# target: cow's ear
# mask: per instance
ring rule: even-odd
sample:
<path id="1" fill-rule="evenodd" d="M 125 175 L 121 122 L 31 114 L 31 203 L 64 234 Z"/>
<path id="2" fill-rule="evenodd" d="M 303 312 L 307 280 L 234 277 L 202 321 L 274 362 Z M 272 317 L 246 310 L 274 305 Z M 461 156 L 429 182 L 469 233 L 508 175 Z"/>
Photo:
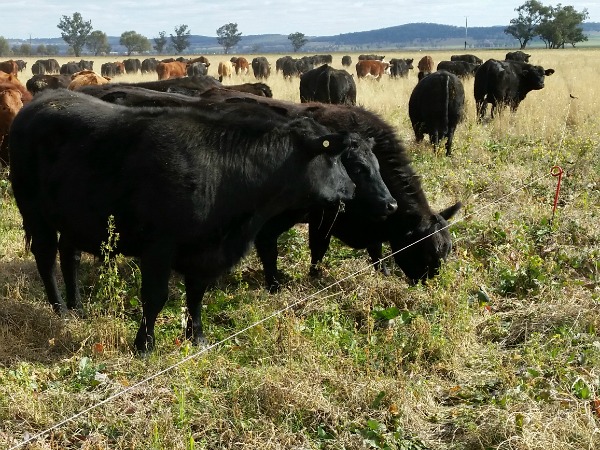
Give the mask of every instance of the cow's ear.
<path id="1" fill-rule="evenodd" d="M 545 72 L 546 77 L 547 76 L 551 76 L 550 75 L 554 74 L 555 70 L 553 69 L 549 69 L 545 70 Z"/>

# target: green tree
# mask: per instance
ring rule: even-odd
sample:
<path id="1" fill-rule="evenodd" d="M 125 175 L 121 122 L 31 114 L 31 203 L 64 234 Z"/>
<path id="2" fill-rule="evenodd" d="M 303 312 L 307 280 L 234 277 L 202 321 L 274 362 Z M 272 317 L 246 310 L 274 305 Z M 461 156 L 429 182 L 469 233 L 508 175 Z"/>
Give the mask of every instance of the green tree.
<path id="1" fill-rule="evenodd" d="M 510 24 L 503 32 L 512 36 L 519 41 L 521 49 L 524 49 L 529 41 L 538 35 L 537 28 L 547 16 L 550 12 L 552 8 L 544 6 L 541 2 L 535 0 L 529 0 L 514 10 L 518 13 L 518 17 L 511 19 Z"/>
<path id="2" fill-rule="evenodd" d="M 587 9 L 584 8 L 581 12 L 576 11 L 573 6 L 563 6 L 559 4 L 555 7 L 551 7 L 551 11 L 537 28 L 539 36 L 544 42 L 547 48 L 557 49 L 558 48 L 564 48 L 565 44 L 571 44 L 574 48 L 576 43 L 586 41 L 588 37 L 583 34 L 581 23 L 589 17 Z"/>
<path id="3" fill-rule="evenodd" d="M 90 52 L 97 56 L 103 53 L 109 53 L 111 49 L 108 40 L 106 33 L 99 30 L 91 32 L 86 41 L 86 46 Z"/>
<path id="4" fill-rule="evenodd" d="M 48 52 L 47 48 L 45 44 L 39 44 L 36 48 L 35 53 L 38 55 L 44 56 L 48 54 Z"/>
<path id="5" fill-rule="evenodd" d="M 54 44 L 51 44 L 46 47 L 47 49 L 47 55 L 52 56 L 58 55 L 59 53 L 59 46 Z"/>
<path id="6" fill-rule="evenodd" d="M 153 47 L 159 54 L 164 53 L 162 52 L 166 49 L 167 43 L 166 32 L 164 31 L 160 31 L 158 37 L 153 38 L 155 44 Z"/>
<path id="7" fill-rule="evenodd" d="M 2 36 L 0 36 L 0 56 L 4 57 L 9 55 L 11 51 L 10 52 L 10 47 L 8 41 Z"/>
<path id="8" fill-rule="evenodd" d="M 217 41 L 224 49 L 224 53 L 227 54 L 232 47 L 236 46 L 240 42 L 242 34 L 241 32 L 238 32 L 237 23 L 229 23 L 219 27 L 216 31 L 217 37 Z"/>
<path id="9" fill-rule="evenodd" d="M 295 32 L 288 35 L 288 38 L 291 42 L 293 49 L 294 52 L 298 52 L 308 41 L 308 40 L 303 33 L 299 32 Z"/>
<path id="10" fill-rule="evenodd" d="M 20 45 L 19 50 L 19 54 L 23 56 L 31 56 L 32 52 L 32 47 L 31 45 L 27 43 L 24 43 Z"/>
<path id="11" fill-rule="evenodd" d="M 187 25 L 182 24 L 174 29 L 175 35 L 170 34 L 170 38 L 175 52 L 179 54 L 189 47 L 190 43 L 190 37 L 191 33 Z"/>
<path id="12" fill-rule="evenodd" d="M 134 31 L 126 31 L 121 34 L 119 43 L 127 48 L 127 55 L 130 56 L 133 52 L 142 53 L 150 50 L 151 46 L 149 40 L 144 36 Z"/>
<path id="13" fill-rule="evenodd" d="M 61 36 L 66 43 L 72 48 L 76 57 L 80 56 L 82 50 L 86 43 L 89 34 L 91 33 L 92 29 L 91 21 L 84 21 L 80 13 L 79 12 L 75 12 L 72 17 L 64 15 L 57 26 L 61 31 Z"/>

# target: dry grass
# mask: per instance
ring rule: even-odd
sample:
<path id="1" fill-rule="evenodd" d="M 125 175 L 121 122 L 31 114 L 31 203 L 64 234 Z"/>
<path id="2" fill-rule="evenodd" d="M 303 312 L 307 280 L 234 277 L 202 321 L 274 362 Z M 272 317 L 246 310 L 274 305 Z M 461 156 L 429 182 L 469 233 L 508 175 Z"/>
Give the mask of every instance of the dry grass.
<path id="1" fill-rule="evenodd" d="M 587 50 L 533 51 L 533 62 L 555 70 L 543 90 L 530 93 L 514 115 L 507 112 L 493 121 L 476 124 L 471 80 L 466 82 L 467 118 L 457 131 L 453 158 L 446 158 L 426 144 L 416 146 L 407 113 L 408 98 L 416 81 L 416 72 L 404 80 L 358 81 L 358 103 L 382 115 L 405 141 L 430 202 L 438 209 L 460 199 L 466 206 L 452 229 L 456 248 L 439 276 L 425 285 L 409 287 L 400 273 L 388 278 L 367 271 L 161 376 L 57 428 L 26 448 L 35 449 L 81 448 L 164 449 L 358 449 L 362 448 L 552 450 L 600 448 L 600 235 L 597 224 L 600 213 L 600 130 L 596 81 L 600 73 L 600 50 Z M 111 280 L 123 287 L 119 301 L 103 298 L 97 263 L 87 258 L 83 273 L 88 318 L 60 321 L 47 306 L 32 256 L 24 254 L 19 215 L 6 182 L 1 189 L 0 236 L 0 446 L 8 447 L 173 364 L 198 349 L 180 343 L 182 289 L 176 276 L 171 285 L 171 301 L 157 324 L 158 350 L 146 359 L 133 356 L 130 349 L 140 312 L 135 301 L 139 277 L 126 261 L 121 262 L 121 280 Z M 207 295 L 204 319 L 208 338 L 214 343 L 334 281 L 366 266 L 365 254 L 334 243 L 327 258 L 324 279 L 307 278 L 309 256 L 303 227 L 286 235 L 280 264 L 293 278 L 281 293 L 271 297 L 261 288 L 262 274 L 253 253 Z M 556 162 L 567 170 L 555 223 L 548 224 L 556 180 L 547 173 Z M 277 98 L 298 101 L 298 80 L 286 81 L 273 74 L 268 82 Z M 374 311 L 395 306 L 403 313 L 391 323 L 378 320 Z M 114 81 L 154 80 L 153 75 L 122 76 Z M 503 58 L 504 51 L 476 52 L 482 58 Z M 420 54 L 388 51 L 387 56 L 420 58 Z M 225 80 L 226 84 L 255 81 L 250 75 Z M 436 62 L 448 58 L 451 52 L 430 52 Z M 212 56 L 210 74 L 214 75 L 220 56 Z M 334 66 L 340 68 L 341 55 L 334 55 Z M 112 58 L 95 58 L 96 66 Z M 278 56 L 267 56 L 273 65 Z"/>

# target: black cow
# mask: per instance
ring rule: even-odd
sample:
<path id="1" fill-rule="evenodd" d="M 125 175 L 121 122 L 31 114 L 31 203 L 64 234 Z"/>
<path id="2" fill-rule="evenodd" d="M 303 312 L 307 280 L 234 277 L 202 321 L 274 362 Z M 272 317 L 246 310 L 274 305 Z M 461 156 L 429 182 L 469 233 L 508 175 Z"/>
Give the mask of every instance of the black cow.
<path id="1" fill-rule="evenodd" d="M 328 54 L 329 55 L 313 55 L 312 57 L 312 61 L 314 65 L 331 64 L 332 64 L 333 60 L 333 59 L 332 55 Z"/>
<path id="2" fill-rule="evenodd" d="M 35 75 L 30 78 L 26 83 L 26 87 L 29 92 L 34 95 L 38 93 L 47 89 L 51 89 L 68 88 L 68 87 L 72 80 L 70 75 L 45 75 Z"/>
<path id="3" fill-rule="evenodd" d="M 301 74 L 297 63 L 300 61 L 291 57 L 285 57 L 280 59 L 281 65 L 281 70 L 284 78 L 290 79 L 294 76 L 300 76 Z"/>
<path id="4" fill-rule="evenodd" d="M 83 60 L 83 59 L 78 62 L 80 69 L 81 70 L 88 70 L 93 71 L 93 67 L 94 61 Z"/>
<path id="5" fill-rule="evenodd" d="M 289 210 L 265 224 L 254 242 L 263 265 L 268 288 L 272 291 L 277 289 L 282 278 L 277 269 L 277 237 L 299 221 L 309 221 L 309 233 L 312 258 L 311 273 L 318 274 L 317 267 L 327 250 L 331 236 L 336 236 L 355 248 L 367 248 L 372 260 L 385 274 L 389 274 L 384 262 L 380 262 L 383 242 L 390 242 L 396 262 L 412 282 L 434 275 L 451 248 L 451 239 L 446 222 L 460 207 L 460 202 L 438 214 L 431 210 L 421 186 L 419 178 L 413 170 L 403 145 L 397 138 L 394 128 L 373 113 L 363 108 L 348 105 L 300 104 L 272 99 L 260 98 L 221 88 L 211 88 L 202 93 L 201 97 L 211 102 L 240 103 L 258 103 L 272 107 L 276 111 L 291 118 L 307 116 L 312 117 L 333 131 L 351 129 L 367 140 L 374 138 L 373 150 L 379 162 L 382 178 L 399 205 L 399 209 L 384 221 L 374 213 L 372 206 L 359 199 L 364 197 L 364 183 L 357 182 L 356 198 L 346 203 L 346 212 L 339 215 L 337 209 L 312 209 L 306 218 L 306 211 Z M 150 106 L 159 104 L 193 106 L 196 100 L 174 95 L 163 97 L 120 89 L 118 85 L 86 86 L 81 91 L 100 96 L 107 101 L 139 106 Z M 416 245 L 400 252 L 404 247 L 417 241 Z"/>
<path id="6" fill-rule="evenodd" d="M 260 80 L 261 79 L 267 79 L 270 74 L 270 65 L 266 57 L 256 57 L 252 60 L 251 64 L 255 78 Z"/>
<path id="7" fill-rule="evenodd" d="M 281 57 L 276 60 L 276 73 L 279 73 L 280 70 L 282 70 L 283 65 L 285 61 L 289 60 L 293 60 L 294 59 L 290 56 L 283 56 L 285 57 Z"/>
<path id="8" fill-rule="evenodd" d="M 468 78 L 474 76 L 479 66 L 475 64 L 464 61 L 440 61 L 437 66 L 436 71 L 444 70 L 448 72 L 452 73 L 456 75 L 460 78 Z"/>
<path id="9" fill-rule="evenodd" d="M 452 55 L 451 57 L 451 61 L 463 61 L 478 65 L 481 65 L 483 62 L 483 60 L 476 56 L 471 54 L 465 54 L 463 55 Z"/>
<path id="10" fill-rule="evenodd" d="M 315 68 L 316 64 L 315 63 L 315 58 L 311 56 L 303 56 L 296 61 L 296 66 L 298 73 L 298 75 L 301 75 Z"/>
<path id="11" fill-rule="evenodd" d="M 445 71 L 437 71 L 422 78 L 414 88 L 409 100 L 409 115 L 415 134 L 417 142 L 422 141 L 425 133 L 429 134 L 430 140 L 433 145 L 437 146 L 440 140 L 446 137 L 446 155 L 450 157 L 453 138 L 457 124 L 464 118 L 464 103 L 465 99 L 464 88 L 459 78 L 455 75 Z"/>
<path id="12" fill-rule="evenodd" d="M 325 103 L 356 105 L 356 85 L 353 78 L 347 71 L 335 69 L 324 63 L 322 66 L 311 70 L 303 74 L 300 79 L 300 99 L 302 103 L 314 101 Z"/>
<path id="13" fill-rule="evenodd" d="M 344 67 L 350 67 L 352 64 L 352 60 L 351 56 L 347 55 L 344 55 L 342 58 L 341 62 Z"/>
<path id="14" fill-rule="evenodd" d="M 155 73 L 156 71 L 156 67 L 158 64 L 158 60 L 157 60 L 153 57 L 145 59 L 141 62 L 141 70 L 142 74 L 149 73 Z"/>
<path id="15" fill-rule="evenodd" d="M 118 73 L 118 69 L 117 65 L 113 62 L 106 62 L 108 63 L 103 63 L 101 66 L 101 76 L 107 77 L 111 77 L 111 78 L 117 75 Z"/>
<path id="16" fill-rule="evenodd" d="M 540 66 L 535 66 L 527 63 L 515 61 L 502 61 L 490 59 L 479 68 L 475 74 L 474 91 L 478 120 L 483 120 L 487 107 L 487 102 L 492 104 L 491 113 L 492 119 L 498 109 L 506 105 L 510 106 L 512 112 L 516 111 L 520 103 L 531 90 L 541 90 L 544 86 L 545 77 L 554 74 L 554 69 L 545 69 Z"/>
<path id="17" fill-rule="evenodd" d="M 518 50 L 519 51 L 509 52 L 505 55 L 505 60 L 509 61 L 518 61 L 528 63 L 531 55 Z"/>
<path id="18" fill-rule="evenodd" d="M 205 63 L 199 62 L 195 62 L 189 65 L 188 65 L 186 70 L 188 76 L 202 76 L 207 75 L 208 71 L 208 68 Z"/>
<path id="19" fill-rule="evenodd" d="M 20 72 L 21 72 L 26 68 L 27 62 L 23 60 L 19 59 L 14 61 L 17 65 L 19 73 Z"/>
<path id="20" fill-rule="evenodd" d="M 390 76 L 394 78 L 401 77 L 407 77 L 410 69 L 411 70 L 414 68 L 412 62 L 413 64 L 414 59 L 404 59 L 394 58 L 389 60 L 390 68 Z"/>
<path id="21" fill-rule="evenodd" d="M 141 352 L 153 349 L 155 321 L 168 298 L 168 282 L 172 268 L 184 275 L 189 316 L 185 335 L 196 342 L 202 342 L 201 298 L 206 286 L 241 259 L 266 221 L 289 208 L 303 208 L 319 202 L 326 204 L 349 200 L 354 192 L 354 185 L 339 162 L 340 154 L 361 142 L 357 135 L 333 133 L 310 118 L 291 119 L 258 104 L 207 104 L 200 108 L 135 108 L 112 105 L 84 94 L 65 90 L 55 90 L 39 95 L 17 115 L 11 129 L 11 178 L 16 203 L 23 217 L 23 226 L 51 305 L 59 314 L 66 310 L 55 280 L 56 252 L 60 251 L 61 267 L 66 286 L 68 308 L 80 307 L 77 274 L 81 250 L 98 255 L 102 243 L 107 241 L 107 222 L 112 217 L 119 237 L 116 252 L 141 258 L 143 316 L 134 344 Z"/>
<path id="22" fill-rule="evenodd" d="M 136 74 L 141 71 L 141 62 L 139 59 L 135 58 L 131 58 L 123 61 L 124 66 L 127 74 Z"/>
<path id="23" fill-rule="evenodd" d="M 60 70 L 60 65 L 56 59 L 49 59 L 45 60 L 37 60 L 32 66 L 32 72 L 34 75 L 39 74 L 58 74 Z"/>
<path id="24" fill-rule="evenodd" d="M 78 72 L 82 70 L 78 63 L 74 62 L 64 63 L 60 68 L 60 74 L 67 75 L 71 75 Z"/>

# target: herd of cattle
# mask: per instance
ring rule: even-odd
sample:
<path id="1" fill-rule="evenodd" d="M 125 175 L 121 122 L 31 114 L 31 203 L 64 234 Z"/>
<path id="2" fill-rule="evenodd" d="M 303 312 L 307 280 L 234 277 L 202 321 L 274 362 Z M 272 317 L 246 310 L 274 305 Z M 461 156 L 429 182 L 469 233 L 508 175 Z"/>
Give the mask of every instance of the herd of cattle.
<path id="1" fill-rule="evenodd" d="M 277 237 L 297 223 L 308 222 L 312 274 L 317 275 L 332 235 L 354 248 L 366 248 L 376 269 L 389 273 L 382 259 L 382 245 L 389 242 L 397 265 L 413 283 L 434 276 L 452 248 L 447 222 L 461 207 L 460 202 L 438 213 L 431 209 L 403 145 L 393 128 L 375 113 L 356 105 L 356 82 L 346 70 L 332 69 L 330 56 L 295 58 L 287 57 L 277 61 L 276 71 L 300 76 L 300 103 L 273 99 L 272 91 L 264 82 L 270 75 L 270 63 L 263 56 L 250 62 L 240 56 L 218 66 L 219 79 L 253 70 L 258 82 L 226 86 L 205 73 L 211 63 L 204 57 L 186 61 L 122 62 L 123 70 L 156 70 L 159 80 L 134 83 L 116 83 L 94 72 L 91 60 L 59 66 L 49 60 L 38 60 L 33 66 L 39 71 L 24 86 L 19 82 L 17 62 L 0 63 L 0 158 L 10 165 L 10 178 L 16 203 L 22 216 L 27 245 L 31 248 L 50 303 L 58 314 L 82 308 L 77 271 L 82 250 L 96 255 L 108 237 L 108 219 L 112 216 L 119 236 L 117 252 L 140 258 L 143 314 L 134 345 L 139 352 L 154 348 L 154 324 L 167 299 L 169 275 L 173 269 L 184 275 L 188 313 L 186 337 L 202 343 L 201 301 L 206 290 L 215 279 L 238 262 L 254 243 L 263 266 L 267 288 L 276 292 L 283 280 L 277 265 Z M 454 131 L 463 115 L 465 93 L 461 78 L 474 74 L 478 117 L 483 119 L 487 102 L 495 109 L 506 104 L 514 110 L 529 91 L 544 88 L 544 77 L 554 72 L 524 61 L 490 59 L 486 63 L 472 55 L 460 55 L 435 67 L 430 56 L 418 62 L 419 79 L 409 100 L 409 113 L 417 140 L 428 134 L 435 145 L 446 136 L 449 155 Z M 412 60 L 386 60 L 378 55 L 361 55 L 356 66 L 358 76 L 383 76 L 374 66 L 395 77 L 412 69 Z M 63 300 L 55 276 L 57 252 L 66 289 L 66 304 Z M 352 65 L 350 56 L 343 57 L 343 66 Z M 515 57 L 529 57 L 519 51 Z"/>

